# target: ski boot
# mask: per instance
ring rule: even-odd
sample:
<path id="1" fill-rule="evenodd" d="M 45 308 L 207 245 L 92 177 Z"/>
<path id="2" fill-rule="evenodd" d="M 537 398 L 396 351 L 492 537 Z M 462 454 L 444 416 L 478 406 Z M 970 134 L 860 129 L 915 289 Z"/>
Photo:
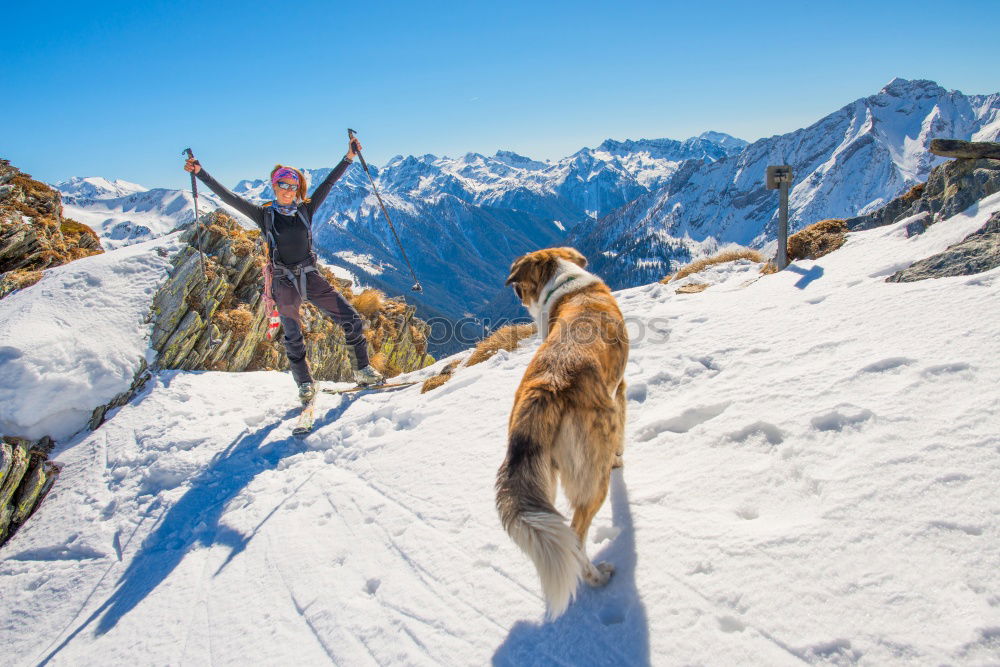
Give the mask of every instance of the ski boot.
<path id="1" fill-rule="evenodd" d="M 384 383 L 385 377 L 370 364 L 354 372 L 354 379 L 358 386 L 364 387 L 376 385 Z"/>
<path id="2" fill-rule="evenodd" d="M 300 401 L 304 404 L 308 404 L 314 399 L 316 392 L 316 387 L 314 382 L 303 382 L 298 385 L 298 393 Z"/>

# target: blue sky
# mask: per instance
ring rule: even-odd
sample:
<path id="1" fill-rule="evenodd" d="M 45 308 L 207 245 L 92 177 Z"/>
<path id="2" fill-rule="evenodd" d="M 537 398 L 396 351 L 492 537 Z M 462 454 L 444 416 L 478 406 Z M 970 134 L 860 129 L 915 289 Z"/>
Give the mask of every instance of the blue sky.
<path id="1" fill-rule="evenodd" d="M 311 168 L 333 165 L 346 150 L 346 126 L 358 129 L 370 161 L 380 165 L 395 154 L 457 155 L 508 149 L 536 158 L 559 158 L 608 138 L 686 138 L 711 128 L 751 140 L 804 127 L 855 99 L 873 94 L 894 77 L 926 78 L 968 94 L 1000 92 L 1000 72 L 990 40 L 969 38 L 1000 18 L 999 0 L 801 3 L 727 2 L 454 2 L 201 2 L 150 0 L 126 3 L 18 3 L 5 7 L 0 74 L 4 100 L 0 105 L 0 156 L 48 183 L 78 175 L 122 178 L 149 186 L 185 187 L 179 152 L 188 145 L 223 183 L 262 176 L 278 161 Z"/>

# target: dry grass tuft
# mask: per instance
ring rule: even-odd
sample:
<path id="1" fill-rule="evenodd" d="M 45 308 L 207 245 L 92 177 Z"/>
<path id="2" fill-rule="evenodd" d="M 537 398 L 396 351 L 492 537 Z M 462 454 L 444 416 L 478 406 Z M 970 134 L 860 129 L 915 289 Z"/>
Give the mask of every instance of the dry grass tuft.
<path id="1" fill-rule="evenodd" d="M 427 379 L 423 384 L 421 390 L 422 394 L 437 388 L 441 386 L 451 378 L 455 371 L 462 363 L 465 359 L 458 359 L 450 363 L 443 368 L 439 374 Z"/>
<path id="2" fill-rule="evenodd" d="M 692 283 L 690 284 L 684 285 L 674 291 L 678 294 L 690 294 L 699 293 L 707 289 L 711 285 L 707 283 Z"/>
<path id="3" fill-rule="evenodd" d="M 379 352 L 370 357 L 370 364 L 374 367 L 388 379 L 399 375 L 403 371 L 399 367 L 382 352 Z"/>
<path id="4" fill-rule="evenodd" d="M 37 283 L 43 278 L 43 271 L 19 270 L 11 272 L 4 277 L 10 280 L 14 283 L 16 289 L 23 289 L 31 286 Z"/>
<path id="5" fill-rule="evenodd" d="M 848 229 L 843 219 L 828 219 L 813 224 L 788 237 L 788 261 L 794 261 L 804 259 L 817 259 L 826 255 L 841 247 L 844 243 Z"/>
<path id="6" fill-rule="evenodd" d="M 922 198 L 926 185 L 926 183 L 919 183 L 911 188 L 908 192 L 903 195 L 902 199 L 909 202 Z"/>
<path id="7" fill-rule="evenodd" d="M 485 339 L 479 342 L 469 359 L 467 366 L 472 366 L 485 361 L 501 350 L 514 351 L 518 346 L 518 342 L 535 334 L 537 329 L 533 323 L 523 325 L 508 325 L 498 329 Z"/>
<path id="8" fill-rule="evenodd" d="M 352 305 L 361 315 L 369 319 L 373 319 L 378 313 L 383 310 L 385 302 L 385 296 L 381 291 L 371 288 L 364 290 L 353 298 Z"/>
<path id="9" fill-rule="evenodd" d="M 730 262 L 746 259 L 752 262 L 759 263 L 764 261 L 763 257 L 758 251 L 746 248 L 737 248 L 724 251 L 710 257 L 697 260 L 683 267 L 671 276 L 667 276 L 659 282 L 663 283 L 675 281 L 699 272 L 710 266 Z"/>
<path id="10" fill-rule="evenodd" d="M 669 274 L 660 279 L 659 283 L 661 284 L 665 284 L 669 283 L 672 278 L 672 274 Z"/>
<path id="11" fill-rule="evenodd" d="M 763 275 L 768 275 L 773 274 L 778 272 L 778 267 L 773 261 L 769 261 L 761 267 L 760 272 Z"/>
<path id="12" fill-rule="evenodd" d="M 443 385 L 451 378 L 450 374 L 441 373 L 425 380 L 421 388 L 421 394 L 426 393 Z"/>
<path id="13" fill-rule="evenodd" d="M 219 328 L 221 332 L 232 332 L 233 339 L 238 339 L 245 338 L 249 332 L 250 327 L 253 321 L 253 315 L 245 305 L 233 309 L 224 311 L 220 311 L 215 314 L 214 321 Z"/>
<path id="14" fill-rule="evenodd" d="M 14 270 L 0 275 L 0 299 L 18 290 L 29 287 L 40 281 L 43 276 L 43 272 L 39 270 Z"/>
<path id="15" fill-rule="evenodd" d="M 425 333 L 420 328 L 413 324 L 409 324 L 409 332 L 411 340 L 417 353 L 421 355 L 425 354 L 427 350 L 427 339 Z"/>

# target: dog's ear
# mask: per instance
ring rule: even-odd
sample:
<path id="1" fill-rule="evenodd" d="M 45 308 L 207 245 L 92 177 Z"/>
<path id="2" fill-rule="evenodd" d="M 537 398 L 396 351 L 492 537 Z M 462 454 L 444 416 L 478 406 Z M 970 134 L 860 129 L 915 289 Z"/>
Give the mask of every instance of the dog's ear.
<path id="1" fill-rule="evenodd" d="M 586 258 L 578 251 L 574 248 L 570 247 L 561 248 L 564 258 L 576 264 L 582 268 L 586 268 L 588 262 Z"/>
<path id="2" fill-rule="evenodd" d="M 508 286 L 515 282 L 519 282 L 523 277 L 523 275 L 530 264 L 528 256 L 526 255 L 515 260 L 511 267 L 509 275 L 505 282 L 505 286 Z"/>

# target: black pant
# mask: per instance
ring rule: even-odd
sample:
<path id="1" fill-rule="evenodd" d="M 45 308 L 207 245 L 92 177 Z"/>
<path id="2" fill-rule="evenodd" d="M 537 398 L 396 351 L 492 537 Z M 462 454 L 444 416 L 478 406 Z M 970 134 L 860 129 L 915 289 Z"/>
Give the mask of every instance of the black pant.
<path id="1" fill-rule="evenodd" d="M 305 298 L 312 303 L 325 315 L 344 328 L 346 344 L 353 348 L 357 369 L 369 365 L 367 342 L 364 336 L 364 320 L 342 295 L 338 292 L 317 272 L 307 272 Z M 297 289 L 288 278 L 279 277 L 277 270 L 271 288 L 279 313 L 284 333 L 283 342 L 295 383 L 311 382 L 312 378 L 306 358 L 306 350 L 301 325 L 299 311 L 302 299 Z"/>

